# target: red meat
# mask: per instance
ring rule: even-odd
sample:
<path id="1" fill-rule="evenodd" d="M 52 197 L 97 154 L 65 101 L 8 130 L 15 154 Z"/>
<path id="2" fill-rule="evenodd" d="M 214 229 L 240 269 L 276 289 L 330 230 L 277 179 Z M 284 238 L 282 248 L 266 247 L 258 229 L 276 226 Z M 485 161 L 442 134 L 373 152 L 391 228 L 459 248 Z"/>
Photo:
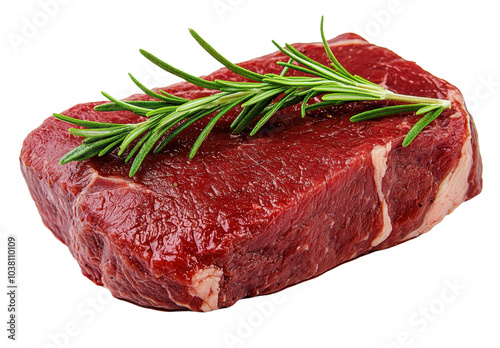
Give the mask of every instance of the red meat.
<path id="1" fill-rule="evenodd" d="M 321 274 L 345 262 L 371 252 L 396 245 L 426 232 L 457 206 L 480 192 L 482 169 L 475 126 L 458 89 L 387 49 L 370 44 L 355 34 L 344 34 L 330 41 L 331 48 L 340 61 L 351 73 L 360 75 L 395 92 L 450 100 L 453 104 L 406 148 L 401 146 L 402 140 L 418 117 L 411 113 L 351 124 L 349 117 L 368 108 L 370 103 L 356 103 L 315 111 L 302 118 L 296 106 L 281 111 L 255 136 L 230 134 L 229 126 L 236 113 L 228 114 L 214 129 L 194 159 L 188 160 L 189 149 L 203 127 L 203 122 L 186 130 L 160 154 L 148 156 L 133 179 L 128 176 L 130 166 L 115 154 L 60 166 L 57 161 L 67 152 L 81 143 L 81 139 L 67 133 L 69 125 L 50 117 L 25 139 L 20 159 L 22 171 L 44 223 L 69 249 L 80 265 L 83 273 L 95 283 L 107 287 L 114 296 L 147 307 L 170 310 L 186 309 L 204 311 L 231 306 L 241 298 L 275 292 Z M 84 103 L 63 112 L 66 116 L 103 122 L 134 123 L 144 119 L 129 112 L 97 112 L 92 109 L 100 103 Z M 280 52 L 242 63 L 245 68 L 262 73 L 279 73 L 281 69 L 274 63 L 288 60 Z M 181 83 L 163 89 L 170 93 L 192 99 L 212 93 L 187 83 Z M 320 43 L 294 45 L 310 57 L 326 64 L 327 58 Z M 242 80 L 226 69 L 221 69 L 206 78 Z M 146 95 L 135 95 L 128 99 L 147 100 Z"/>

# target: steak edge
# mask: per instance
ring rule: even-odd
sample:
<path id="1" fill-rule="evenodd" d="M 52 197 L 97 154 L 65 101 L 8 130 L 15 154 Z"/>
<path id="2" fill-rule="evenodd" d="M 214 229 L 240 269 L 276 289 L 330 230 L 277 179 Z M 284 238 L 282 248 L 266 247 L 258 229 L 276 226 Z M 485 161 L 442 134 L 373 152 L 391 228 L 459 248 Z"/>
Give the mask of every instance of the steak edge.
<path id="1" fill-rule="evenodd" d="M 163 153 L 148 156 L 134 178 L 127 177 L 130 166 L 115 154 L 60 166 L 58 162 L 63 155 L 81 143 L 81 139 L 67 133 L 69 125 L 50 116 L 25 139 L 20 158 L 22 172 L 44 223 L 69 248 L 87 278 L 109 289 L 114 296 L 145 307 L 167 310 L 207 311 L 230 306 L 242 298 L 272 293 L 319 275 L 345 262 L 374 251 L 394 246 L 425 233 L 460 204 L 480 193 L 482 168 L 475 126 L 458 89 L 388 50 L 371 44 L 355 34 L 344 34 L 328 42 L 333 52 L 346 69 L 398 93 L 451 100 L 452 106 L 420 133 L 410 146 L 401 147 L 402 140 L 418 117 L 410 113 L 366 122 L 350 123 L 349 117 L 370 107 L 373 103 L 357 103 L 315 111 L 302 119 L 297 105 L 281 111 L 255 137 L 230 135 L 229 126 L 237 110 L 218 123 L 193 160 L 188 159 L 189 150 L 206 121 L 194 125 L 179 135 Z M 72 117 L 102 122 L 135 123 L 144 119 L 129 112 L 97 112 L 92 109 L 100 103 L 78 104 L 62 114 Z M 240 64 L 259 73 L 279 73 L 281 68 L 274 63 L 288 59 L 278 52 Z M 215 93 L 186 83 L 180 83 L 163 89 L 167 92 L 191 99 Z M 293 45 L 300 51 L 325 64 L 329 61 L 320 43 Z M 224 68 L 205 78 L 241 81 L 240 77 Z M 128 100 L 149 100 L 147 95 L 133 95 Z"/>

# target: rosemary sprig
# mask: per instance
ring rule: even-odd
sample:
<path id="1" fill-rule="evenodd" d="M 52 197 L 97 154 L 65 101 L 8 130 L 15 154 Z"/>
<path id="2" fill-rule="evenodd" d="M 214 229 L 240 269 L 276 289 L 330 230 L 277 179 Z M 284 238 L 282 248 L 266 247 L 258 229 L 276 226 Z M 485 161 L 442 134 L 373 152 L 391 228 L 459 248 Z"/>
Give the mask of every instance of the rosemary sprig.
<path id="1" fill-rule="evenodd" d="M 70 128 L 69 132 L 74 135 L 84 137 L 82 144 L 69 152 L 60 159 L 60 164 L 83 160 L 95 156 L 102 156 L 110 153 L 119 148 L 118 155 L 122 156 L 127 149 L 131 148 L 125 159 L 125 163 L 134 158 L 129 174 L 134 177 L 148 153 L 158 153 L 176 136 L 185 129 L 205 117 L 212 117 L 194 143 L 189 155 L 192 159 L 217 122 L 229 111 L 238 106 L 243 108 L 231 125 L 232 133 L 239 134 L 256 121 L 250 133 L 253 136 L 277 111 L 300 102 L 302 118 L 310 111 L 321 108 L 353 102 L 380 100 L 389 100 L 404 103 L 401 105 L 382 107 L 355 115 L 349 119 L 354 122 L 407 112 L 414 112 L 418 115 L 424 115 L 412 128 L 403 141 L 403 146 L 408 146 L 419 133 L 423 129 L 446 109 L 451 107 L 451 101 L 397 94 L 356 75 L 349 73 L 338 61 L 329 47 L 324 34 L 322 17 L 320 28 L 321 36 L 325 51 L 331 62 L 331 66 L 326 66 L 306 56 L 289 44 L 282 47 L 273 41 L 274 45 L 289 58 L 288 62 L 277 62 L 283 69 L 281 74 L 261 74 L 248 70 L 229 61 L 197 34 L 194 30 L 190 29 L 191 35 L 209 54 L 233 72 L 253 82 L 237 82 L 220 80 L 208 81 L 189 74 L 170 65 L 144 50 L 140 50 L 141 54 L 157 66 L 199 87 L 220 91 L 211 96 L 190 100 L 171 95 L 162 90 L 155 92 L 143 85 L 129 73 L 132 81 L 145 93 L 156 100 L 152 101 L 121 101 L 103 92 L 102 94 L 112 102 L 95 107 L 96 111 L 112 111 L 127 110 L 148 119 L 136 124 L 114 124 L 80 120 L 59 114 L 53 114 L 58 119 L 84 128 Z M 306 73 L 308 76 L 285 76 L 290 69 Z M 308 102 L 319 96 L 323 101 L 311 104 Z"/>

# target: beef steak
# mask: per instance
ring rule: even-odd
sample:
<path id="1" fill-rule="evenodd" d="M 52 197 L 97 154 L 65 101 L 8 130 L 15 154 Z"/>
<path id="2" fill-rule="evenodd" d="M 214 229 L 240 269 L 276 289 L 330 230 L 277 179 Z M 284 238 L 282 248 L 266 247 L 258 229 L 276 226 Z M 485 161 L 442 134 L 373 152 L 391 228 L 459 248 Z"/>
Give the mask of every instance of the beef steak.
<path id="1" fill-rule="evenodd" d="M 115 154 L 60 166 L 57 161 L 67 152 L 81 143 L 81 139 L 67 133 L 69 125 L 50 116 L 25 139 L 20 159 L 22 172 L 44 223 L 69 249 L 80 265 L 83 273 L 95 283 L 107 287 L 115 297 L 156 309 L 207 311 L 230 306 L 241 298 L 272 293 L 323 273 L 342 263 L 371 252 L 397 245 L 429 230 L 462 202 L 481 192 L 481 163 L 475 126 L 458 89 L 387 49 L 376 46 L 353 34 L 345 34 L 329 41 L 334 54 L 347 69 L 395 92 L 450 100 L 453 104 L 406 148 L 401 146 L 402 140 L 418 117 L 411 113 L 351 124 L 349 117 L 370 107 L 370 101 L 315 111 L 303 119 L 297 106 L 282 110 L 255 136 L 230 134 L 229 126 L 236 111 L 219 122 L 194 159 L 188 160 L 189 149 L 203 127 L 203 122 L 188 129 L 159 154 L 148 156 L 133 179 L 128 176 L 130 166 Z M 92 109 L 100 103 L 78 104 L 62 114 L 72 117 L 103 122 L 134 123 L 144 119 L 129 112 L 97 112 Z M 274 63 L 288 59 L 278 52 L 240 64 L 259 73 L 279 73 L 281 69 Z M 185 82 L 163 89 L 170 93 L 191 99 L 213 93 Z M 314 59 L 327 64 L 327 57 L 320 43 L 293 45 Z M 221 69 L 206 78 L 237 80 L 242 79 L 226 69 Z M 133 95 L 131 100 L 148 100 L 146 95 Z"/>

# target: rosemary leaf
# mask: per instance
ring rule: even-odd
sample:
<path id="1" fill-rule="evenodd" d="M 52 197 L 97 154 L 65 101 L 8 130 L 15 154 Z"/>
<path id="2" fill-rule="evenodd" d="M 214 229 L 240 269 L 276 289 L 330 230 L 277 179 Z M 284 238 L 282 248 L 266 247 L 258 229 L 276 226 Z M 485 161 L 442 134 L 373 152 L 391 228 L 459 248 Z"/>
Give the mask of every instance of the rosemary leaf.
<path id="1" fill-rule="evenodd" d="M 191 34 L 200 45 L 203 48 L 213 57 L 227 68 L 237 74 L 246 78 L 257 81 L 261 81 L 264 77 L 263 75 L 256 73 L 244 68 L 237 65 L 231 62 L 224 57 L 218 52 L 210 45 L 204 40 L 193 30 L 189 29 Z"/>
<path id="2" fill-rule="evenodd" d="M 444 111 L 444 107 L 439 107 L 438 109 L 431 112 L 429 112 L 416 123 L 408 133 L 404 139 L 402 145 L 404 147 L 408 146 L 422 130 L 434 120 Z"/>
<path id="3" fill-rule="evenodd" d="M 261 113 L 271 102 L 273 98 L 274 97 L 272 97 L 259 101 L 258 103 L 251 106 L 249 111 L 241 120 L 238 124 L 233 131 L 233 134 L 239 134 L 249 126 L 253 120 L 255 120 Z"/>
<path id="4" fill-rule="evenodd" d="M 118 126 L 116 127 L 112 127 L 97 129 L 92 129 L 72 128 L 68 129 L 69 133 L 76 136 L 91 138 L 100 138 L 107 137 L 123 133 L 131 129 L 131 127 L 123 126 Z"/>
<path id="5" fill-rule="evenodd" d="M 218 90 L 218 85 L 214 82 L 205 80 L 194 76 L 178 69 L 170 65 L 163 61 L 146 51 L 141 49 L 140 53 L 154 64 L 166 71 L 183 79 L 186 81 L 203 88 Z"/>
<path id="6" fill-rule="evenodd" d="M 128 162 L 134 157 L 137 152 L 148 139 L 151 135 L 153 133 L 147 133 L 140 139 L 132 149 L 127 156 L 124 161 L 126 163 Z"/>
<path id="7" fill-rule="evenodd" d="M 306 114 L 306 110 L 307 104 L 310 99 L 315 96 L 317 92 L 313 91 L 310 91 L 305 97 L 301 105 L 301 117 L 304 118 Z"/>
<path id="8" fill-rule="evenodd" d="M 245 107 L 253 105 L 258 103 L 262 101 L 273 97 L 286 91 L 288 87 L 281 87 L 279 88 L 273 89 L 265 91 L 261 93 L 259 93 L 249 100 L 242 104 L 242 107 Z"/>
<path id="9" fill-rule="evenodd" d="M 103 95 L 111 101 L 127 110 L 131 111 L 136 114 L 142 116 L 146 116 L 146 115 L 150 110 L 145 108 L 139 107 L 129 103 L 115 99 L 105 92 L 101 92 Z"/>
<path id="10" fill-rule="evenodd" d="M 76 125 L 88 128 L 112 128 L 118 126 L 123 126 L 119 124 L 107 123 L 83 120 L 70 117 L 60 114 L 54 113 L 53 116 L 58 119 L 65 122 Z"/>
<path id="11" fill-rule="evenodd" d="M 197 113 L 196 113 L 191 116 L 185 121 L 175 128 L 171 133 L 173 133 L 174 134 L 169 134 L 165 140 L 157 146 L 153 152 L 155 154 L 161 151 L 166 144 L 171 141 L 171 140 L 174 136 L 178 134 L 188 126 L 197 121 L 211 114 L 212 114 L 218 110 L 218 106 L 214 108 L 206 110 L 202 110 Z M 168 129 L 170 127 L 164 127 Z M 185 126 L 183 125 L 186 124 Z"/>
<path id="12" fill-rule="evenodd" d="M 101 150 L 98 154 L 99 157 L 101 157 L 110 153 L 114 151 L 119 145 L 121 141 L 121 138 L 118 138 L 117 140 L 111 143 L 106 147 Z"/>
<path id="13" fill-rule="evenodd" d="M 183 103 L 181 102 L 183 101 L 177 101 L 162 94 L 157 93 L 149 89 L 139 82 L 133 75 L 129 73 L 129 76 L 136 85 L 137 86 L 146 94 L 156 99 L 162 100 L 171 102 L 174 101 L 179 104 Z"/>
<path id="14" fill-rule="evenodd" d="M 416 111 L 416 115 L 422 115 L 440 108 L 440 105 L 427 105 Z"/>
<path id="15" fill-rule="evenodd" d="M 425 105 L 421 104 L 415 104 L 413 105 L 402 105 L 392 106 L 371 110 L 363 112 L 351 117 L 349 121 L 354 122 L 363 121 L 375 118 L 387 116 L 397 114 L 417 111 Z"/>
<path id="16" fill-rule="evenodd" d="M 88 144 L 84 143 L 77 147 L 72 150 L 62 157 L 59 162 L 61 164 L 66 164 L 73 161 L 81 161 L 95 156 L 99 154 L 102 149 L 117 140 L 120 139 L 121 135 L 115 135 L 115 136 L 108 138 L 103 139 L 99 141 Z"/>
<path id="17" fill-rule="evenodd" d="M 149 127 L 150 128 L 148 124 L 147 123 L 143 123 L 143 124 L 137 127 L 124 138 L 121 144 L 120 149 L 118 155 L 122 155 L 126 149 L 129 145 L 143 134 L 148 131 Z"/>
<path id="18" fill-rule="evenodd" d="M 197 121 L 201 119 L 206 116 L 206 113 L 199 113 L 201 114 L 197 114 L 193 115 L 175 128 L 167 134 L 166 138 L 153 150 L 153 153 L 156 154 L 160 152 L 173 138 Z"/>
<path id="19" fill-rule="evenodd" d="M 250 133 L 251 136 L 256 134 L 263 125 L 277 112 L 289 98 L 294 96 L 292 94 L 294 90 L 295 89 L 289 89 L 285 94 L 281 100 L 275 103 L 273 107 L 259 120 Z"/>
<path id="20" fill-rule="evenodd" d="M 330 59 L 335 70 L 337 70 L 345 76 L 352 76 L 338 61 L 334 54 L 329 46 L 324 33 L 324 16 L 322 16 L 321 19 L 320 28 L 320 32 L 325 50 L 329 58 Z"/>
<path id="21" fill-rule="evenodd" d="M 142 108 L 151 109 L 156 109 L 162 107 L 169 106 L 173 105 L 164 101 L 127 101 L 128 104 Z M 95 107 L 94 108 L 95 111 L 103 112 L 118 111 L 128 110 L 123 107 L 117 104 L 113 103 L 105 103 L 107 104 L 102 104 Z"/>
<path id="22" fill-rule="evenodd" d="M 215 125 L 219 120 L 223 116 L 232 109 L 242 102 L 238 100 L 230 104 L 227 105 L 216 114 L 209 122 L 205 127 L 196 140 L 190 152 L 189 156 L 191 159 L 195 156 L 204 140 L 206 139 L 208 135 L 212 130 Z"/>
<path id="23" fill-rule="evenodd" d="M 150 135 L 145 142 L 141 147 L 139 151 L 135 157 L 128 176 L 132 177 L 136 174 L 139 169 L 145 158 L 151 151 L 155 144 L 161 137 L 164 133 L 155 131 Z"/>

